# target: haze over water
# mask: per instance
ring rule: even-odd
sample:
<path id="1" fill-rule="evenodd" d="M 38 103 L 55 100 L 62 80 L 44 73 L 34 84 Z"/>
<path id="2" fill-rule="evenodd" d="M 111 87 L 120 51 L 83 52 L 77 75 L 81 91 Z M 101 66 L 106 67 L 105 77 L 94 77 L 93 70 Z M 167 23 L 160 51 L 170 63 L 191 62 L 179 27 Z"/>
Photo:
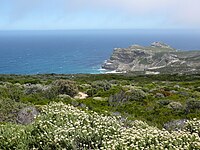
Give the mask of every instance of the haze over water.
<path id="1" fill-rule="evenodd" d="M 160 41 L 168 44 L 176 49 L 187 50 L 200 50 L 200 32 L 196 30 L 125 30 L 57 30 L 53 31 L 0 31 L 0 74 L 26 74 L 49 73 L 101 73 L 100 67 L 103 62 L 111 56 L 114 47 L 127 47 L 133 44 L 137 44 L 145 46 L 149 45 L 155 41 Z"/>

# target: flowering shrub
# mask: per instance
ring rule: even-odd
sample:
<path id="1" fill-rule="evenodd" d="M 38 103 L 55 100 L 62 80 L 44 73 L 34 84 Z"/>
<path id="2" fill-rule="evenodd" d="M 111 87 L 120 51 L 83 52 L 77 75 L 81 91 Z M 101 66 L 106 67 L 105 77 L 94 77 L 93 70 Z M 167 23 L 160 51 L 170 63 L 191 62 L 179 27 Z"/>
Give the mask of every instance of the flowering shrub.
<path id="1" fill-rule="evenodd" d="M 106 139 L 110 140 L 110 135 L 119 135 L 121 124 L 117 120 L 117 118 L 108 116 L 100 115 L 94 112 L 88 113 L 87 111 L 83 111 L 74 107 L 69 105 L 65 105 L 61 103 L 54 103 L 44 107 L 42 112 L 35 123 L 35 127 L 33 131 L 35 134 L 36 139 L 34 147 L 39 147 L 43 149 L 49 147 L 54 148 L 64 148 L 73 149 L 85 147 L 88 148 L 97 149 L 101 147 L 106 140 Z M 41 142 L 42 144 L 37 145 Z"/>
<path id="2" fill-rule="evenodd" d="M 0 149 L 3 150 L 13 149 L 14 150 L 22 150 L 29 149 L 29 144 L 31 140 L 32 139 L 28 139 L 31 138 L 30 131 L 31 128 L 28 126 L 17 125 L 8 123 L 4 125 L 0 125 Z"/>
<path id="3" fill-rule="evenodd" d="M 191 133 L 195 133 L 199 135 L 200 137 L 200 120 L 197 120 L 195 117 L 193 120 L 189 121 L 187 121 L 187 126 L 186 124 L 185 130 L 190 132 Z"/>
<path id="4" fill-rule="evenodd" d="M 133 121 L 128 125 L 120 121 L 120 118 L 98 114 L 87 110 L 84 111 L 70 105 L 66 105 L 62 103 L 51 103 L 51 104 L 44 106 L 41 113 L 33 124 L 28 126 L 6 125 L 1 125 L 0 128 L 0 149 L 63 149 L 108 149 L 112 150 L 119 149 L 117 150 L 130 149 L 167 149 L 187 149 L 196 150 L 200 149 L 199 125 L 200 125 L 199 121 L 197 120 L 188 121 L 184 131 L 175 131 L 169 132 L 165 130 L 161 130 L 155 127 L 150 127 L 147 123 L 140 121 Z"/>

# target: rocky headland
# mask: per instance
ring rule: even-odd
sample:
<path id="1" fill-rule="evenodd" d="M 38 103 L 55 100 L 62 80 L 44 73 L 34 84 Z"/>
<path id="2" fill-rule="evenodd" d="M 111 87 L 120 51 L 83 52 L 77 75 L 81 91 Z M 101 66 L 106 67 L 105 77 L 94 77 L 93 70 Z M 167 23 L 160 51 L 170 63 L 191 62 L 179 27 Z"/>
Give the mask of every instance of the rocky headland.
<path id="1" fill-rule="evenodd" d="M 155 42 L 148 46 L 146 47 L 138 45 L 133 45 L 127 48 L 115 48 L 112 55 L 111 55 L 110 59 L 106 60 L 102 66 L 102 68 L 110 71 L 123 72 L 141 72 L 147 74 L 173 73 L 199 73 L 200 71 L 200 51 L 185 51 L 177 50 L 166 44 L 161 42 Z"/>

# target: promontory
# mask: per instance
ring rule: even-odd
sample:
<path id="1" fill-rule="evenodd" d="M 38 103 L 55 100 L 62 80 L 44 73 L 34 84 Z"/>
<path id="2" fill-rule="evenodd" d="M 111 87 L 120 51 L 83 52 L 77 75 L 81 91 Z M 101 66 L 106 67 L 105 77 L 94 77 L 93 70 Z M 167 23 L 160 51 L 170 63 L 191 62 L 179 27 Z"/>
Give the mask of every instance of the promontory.
<path id="1" fill-rule="evenodd" d="M 187 51 L 177 50 L 166 44 L 161 42 L 155 42 L 148 46 L 146 47 L 138 45 L 133 45 L 127 48 L 115 48 L 111 57 L 102 64 L 102 68 L 110 71 L 123 72 L 142 72 L 146 74 L 150 74 L 171 73 L 199 73 L 200 71 L 200 51 L 195 50 L 195 51 L 189 50 L 191 51 Z"/>

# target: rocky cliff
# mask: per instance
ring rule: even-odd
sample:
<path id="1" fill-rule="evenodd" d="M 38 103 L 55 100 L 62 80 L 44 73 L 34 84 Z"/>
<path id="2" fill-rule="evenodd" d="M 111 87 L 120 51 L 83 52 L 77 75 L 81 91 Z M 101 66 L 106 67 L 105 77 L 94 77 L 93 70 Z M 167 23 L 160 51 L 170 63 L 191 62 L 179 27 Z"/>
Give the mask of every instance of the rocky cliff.
<path id="1" fill-rule="evenodd" d="M 104 64 L 103 63 L 102 68 L 111 71 L 115 70 L 118 72 L 133 72 L 137 71 L 146 73 L 147 74 L 171 73 L 195 73 L 200 72 L 200 51 L 179 51 L 173 48 L 166 44 L 159 42 L 155 42 L 150 45 L 151 46 L 145 47 L 137 45 L 133 45 L 127 48 L 115 48 L 112 55 L 111 55 L 110 59 L 106 60 Z"/>

